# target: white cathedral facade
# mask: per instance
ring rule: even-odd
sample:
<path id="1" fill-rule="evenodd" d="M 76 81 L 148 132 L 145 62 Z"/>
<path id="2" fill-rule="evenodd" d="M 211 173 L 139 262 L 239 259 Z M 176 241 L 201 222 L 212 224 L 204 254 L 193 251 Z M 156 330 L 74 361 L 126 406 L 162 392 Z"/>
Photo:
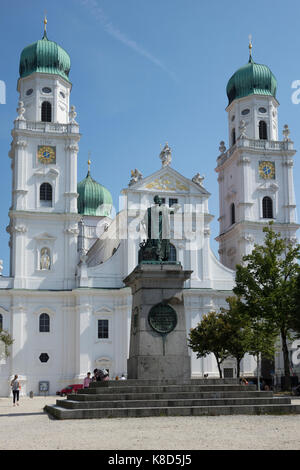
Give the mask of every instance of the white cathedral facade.
<path id="1" fill-rule="evenodd" d="M 139 245 L 145 237 L 141 221 L 147 208 L 153 204 L 153 197 L 158 194 L 166 205 L 180 207 L 171 218 L 172 259 L 181 263 L 184 269 L 192 270 L 191 279 L 186 282 L 184 293 L 187 332 L 199 322 L 203 314 L 226 305 L 226 298 L 231 295 L 235 277 L 234 268 L 244 254 L 249 253 L 254 243 L 263 241 L 262 229 L 271 219 L 282 234 L 291 239 L 296 239 L 296 206 L 293 184 L 293 144 L 289 138 L 289 128 L 285 127 L 283 140 L 279 140 L 275 77 L 267 66 L 254 63 L 252 58 L 231 77 L 227 85 L 229 141 L 228 151 L 222 141 L 216 169 L 219 184 L 220 206 L 219 262 L 210 248 L 210 223 L 213 218 L 208 209 L 209 192 L 204 188 L 203 179 L 198 173 L 191 179 L 179 174 L 172 166 L 171 151 L 167 143 L 160 154 L 162 164 L 154 174 L 144 177 L 138 169 L 132 171 L 129 185 L 121 191 L 123 206 L 115 218 L 111 218 L 112 200 L 108 190 L 92 178 L 90 168 L 86 178 L 78 184 L 77 169 L 80 135 L 74 106 L 70 106 L 71 84 L 69 80 L 70 58 L 64 49 L 48 39 L 46 30 L 42 39 L 26 47 L 21 53 L 18 85 L 19 99 L 18 116 L 14 122 L 10 152 L 12 175 L 12 204 L 9 211 L 10 276 L 0 276 L 0 327 L 9 332 L 14 340 L 8 357 L 0 356 L 0 396 L 7 396 L 10 390 L 9 383 L 14 374 L 18 374 L 22 384 L 22 393 L 39 392 L 39 382 L 50 382 L 50 395 L 69 384 L 81 382 L 88 371 L 104 367 L 108 369 L 111 377 L 127 372 L 132 301 L 130 289 L 124 286 L 123 280 L 138 264 Z M 191 353 L 192 376 L 219 376 L 213 355 L 199 360 Z M 243 360 L 241 370 L 243 375 L 253 375 L 256 362 L 249 356 Z M 235 374 L 235 361 L 223 363 L 225 374 Z M 282 366 L 278 358 L 276 367 L 280 374 Z"/>

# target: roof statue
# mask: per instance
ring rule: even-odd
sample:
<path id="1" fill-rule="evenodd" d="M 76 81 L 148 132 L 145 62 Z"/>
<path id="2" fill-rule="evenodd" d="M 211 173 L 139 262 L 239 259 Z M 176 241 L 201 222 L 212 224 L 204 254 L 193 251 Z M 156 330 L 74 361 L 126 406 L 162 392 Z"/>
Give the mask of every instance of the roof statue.
<path id="1" fill-rule="evenodd" d="M 168 145 L 168 143 L 166 143 L 159 156 L 162 162 L 162 166 L 166 166 L 170 165 L 171 161 L 172 161 L 171 150 Z"/>

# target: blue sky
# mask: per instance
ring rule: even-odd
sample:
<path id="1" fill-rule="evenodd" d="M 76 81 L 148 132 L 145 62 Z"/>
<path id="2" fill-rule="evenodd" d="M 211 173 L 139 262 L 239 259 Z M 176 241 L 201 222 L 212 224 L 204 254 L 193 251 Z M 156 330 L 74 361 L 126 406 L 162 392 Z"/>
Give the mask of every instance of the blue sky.
<path id="1" fill-rule="evenodd" d="M 167 141 L 172 150 L 172 167 L 190 179 L 197 172 L 205 175 L 205 187 L 211 194 L 209 208 L 215 219 L 212 223 L 212 249 L 217 253 L 217 243 L 213 240 L 218 234 L 218 192 L 217 175 L 214 171 L 220 139 L 227 144 L 226 85 L 231 75 L 248 60 L 248 34 L 253 36 L 253 57 L 256 62 L 268 64 L 278 81 L 277 98 L 280 102 L 279 115 L 280 140 L 283 124 L 289 124 L 296 149 L 300 149 L 300 106 L 292 103 L 292 82 L 300 79 L 300 36 L 299 29 L 300 3 L 290 0 L 254 0 L 250 2 L 214 0 L 209 2 L 200 0 L 27 0 L 1 3 L 0 18 L 1 61 L 0 78 L 6 85 L 6 105 L 0 104 L 1 199 L 0 222 L 0 258 L 4 260 L 4 273 L 8 274 L 9 255 L 7 227 L 9 222 L 8 211 L 11 204 L 11 172 L 8 154 L 18 98 L 16 89 L 20 54 L 24 47 L 42 37 L 44 10 L 48 13 L 48 38 L 57 42 L 66 49 L 71 58 L 70 78 L 73 84 L 71 104 L 75 105 L 82 135 L 78 165 L 78 181 L 86 176 L 88 154 L 91 150 L 92 176 L 111 191 L 117 209 L 119 193 L 129 182 L 131 169 L 138 168 L 145 177 L 161 167 L 159 158 L 160 146 Z M 300 162 L 296 154 L 294 170 L 296 201 L 300 202 Z"/>

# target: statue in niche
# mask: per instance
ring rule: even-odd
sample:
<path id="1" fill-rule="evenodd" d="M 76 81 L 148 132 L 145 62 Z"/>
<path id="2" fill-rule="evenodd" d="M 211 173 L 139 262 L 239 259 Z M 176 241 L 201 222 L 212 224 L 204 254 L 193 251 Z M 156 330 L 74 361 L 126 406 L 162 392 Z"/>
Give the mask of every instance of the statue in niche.
<path id="1" fill-rule="evenodd" d="M 154 198 L 155 205 L 148 208 L 142 223 L 145 229 L 148 238 L 141 243 L 140 242 L 139 262 L 145 261 L 152 262 L 170 262 L 170 214 L 174 214 L 179 208 L 179 205 L 172 206 L 172 209 L 163 204 L 161 199 L 157 194 Z"/>
<path id="2" fill-rule="evenodd" d="M 47 248 L 45 247 L 41 249 L 40 258 L 40 269 L 43 270 L 50 270 L 51 265 L 50 254 L 50 250 Z"/>

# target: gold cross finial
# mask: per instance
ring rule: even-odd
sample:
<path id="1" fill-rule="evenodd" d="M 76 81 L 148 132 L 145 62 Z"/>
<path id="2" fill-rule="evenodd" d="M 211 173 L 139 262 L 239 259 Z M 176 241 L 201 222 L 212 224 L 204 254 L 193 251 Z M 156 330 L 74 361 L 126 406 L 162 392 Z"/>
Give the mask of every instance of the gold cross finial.
<path id="1" fill-rule="evenodd" d="M 44 22 L 43 20 L 44 24 L 44 38 L 47 37 L 47 21 L 46 10 L 44 16 Z"/>
<path id="2" fill-rule="evenodd" d="M 91 153 L 89 150 L 88 154 L 89 158 L 87 164 L 88 162 L 88 175 L 90 173 L 90 169 L 91 161 L 90 159 Z"/>
<path id="3" fill-rule="evenodd" d="M 252 56 L 252 36 L 253 35 L 249 34 L 249 47 L 248 45 L 249 49 L 249 53 L 251 59 Z"/>

